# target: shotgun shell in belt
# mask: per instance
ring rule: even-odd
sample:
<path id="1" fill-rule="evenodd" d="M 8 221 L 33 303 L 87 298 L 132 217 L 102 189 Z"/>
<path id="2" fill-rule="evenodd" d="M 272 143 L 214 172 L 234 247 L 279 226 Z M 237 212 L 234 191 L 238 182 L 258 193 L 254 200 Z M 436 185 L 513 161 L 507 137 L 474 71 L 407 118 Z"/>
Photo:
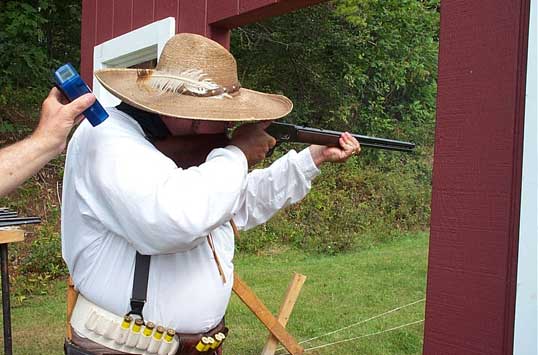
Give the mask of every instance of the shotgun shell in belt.
<path id="1" fill-rule="evenodd" d="M 147 350 L 148 353 L 157 353 L 161 344 L 162 344 L 162 339 L 165 328 L 161 326 L 158 326 L 155 331 L 152 338 L 151 339 L 148 347 Z"/>
<path id="2" fill-rule="evenodd" d="M 136 348 L 142 350 L 146 350 L 150 344 L 151 336 L 153 332 L 155 325 L 153 322 L 147 322 L 147 323 L 141 332 L 141 334 L 137 344 L 136 343 Z"/>
<path id="3" fill-rule="evenodd" d="M 198 352 L 204 352 L 207 348 L 209 344 L 209 338 L 207 337 L 202 337 L 200 341 L 198 343 L 195 348 Z"/>
<path id="4" fill-rule="evenodd" d="M 133 319 L 130 315 L 126 315 L 123 320 L 118 332 L 117 333 L 115 337 L 115 342 L 118 344 L 124 344 L 127 339 L 129 333 L 129 329 Z"/>
<path id="5" fill-rule="evenodd" d="M 125 317 L 124 315 L 123 323 L 122 321 L 121 327 L 125 329 L 129 328 L 131 323 L 133 319 L 131 316 L 127 315 Z"/>
<path id="6" fill-rule="evenodd" d="M 153 328 L 154 330 L 155 324 L 153 322 L 149 321 L 146 325 L 142 333 L 145 336 L 151 336 L 152 332 L 153 334 Z"/>
<path id="7" fill-rule="evenodd" d="M 158 351 L 158 355 L 168 355 L 173 345 L 174 338 L 175 334 L 176 333 L 174 329 L 167 329 L 167 331 L 165 335 L 164 336 L 164 340 L 161 344 Z"/>
<path id="8" fill-rule="evenodd" d="M 158 326 L 153 336 L 153 338 L 157 340 L 161 340 L 162 337 L 164 332 L 165 332 L 165 328 L 161 326 Z"/>
<path id="9" fill-rule="evenodd" d="M 208 340 L 209 342 L 205 350 L 206 351 L 207 351 L 213 347 L 215 343 L 215 339 L 212 337 L 208 337 Z"/>
<path id="10" fill-rule="evenodd" d="M 140 332 L 141 328 L 144 323 L 142 319 L 139 318 L 135 320 L 135 323 L 132 328 L 132 331 L 136 333 L 139 332 Z"/>
<path id="11" fill-rule="evenodd" d="M 135 320 L 134 325 L 133 325 L 125 343 L 126 346 L 133 347 L 137 345 L 140 336 L 140 332 L 143 324 L 144 323 L 142 319 L 139 318 Z"/>
<path id="12" fill-rule="evenodd" d="M 225 337 L 226 336 L 222 333 L 220 332 L 216 334 L 215 333 L 214 340 L 215 338 L 215 342 L 211 345 L 211 349 L 216 349 L 221 344 Z"/>
<path id="13" fill-rule="evenodd" d="M 171 342 L 173 339 L 175 335 L 175 330 L 171 328 L 167 329 L 164 339 L 164 341 L 169 342 Z"/>

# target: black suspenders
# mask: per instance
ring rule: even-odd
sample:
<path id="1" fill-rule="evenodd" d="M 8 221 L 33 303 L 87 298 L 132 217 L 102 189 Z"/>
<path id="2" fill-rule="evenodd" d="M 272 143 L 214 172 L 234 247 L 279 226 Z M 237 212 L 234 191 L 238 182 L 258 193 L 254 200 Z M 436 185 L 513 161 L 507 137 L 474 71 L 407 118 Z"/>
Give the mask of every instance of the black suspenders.
<path id="1" fill-rule="evenodd" d="M 142 313 L 147 297 L 147 290 L 151 257 L 150 255 L 143 255 L 136 251 L 135 269 L 133 281 L 132 294 L 130 301 L 130 305 L 131 309 L 128 315 L 134 314 L 139 316 L 143 319 Z M 171 135 L 168 129 L 157 114 L 147 112 L 134 107 L 122 102 L 115 108 L 127 114 L 137 122 L 143 130 L 147 138 L 152 142 L 155 140 L 165 138 Z"/>

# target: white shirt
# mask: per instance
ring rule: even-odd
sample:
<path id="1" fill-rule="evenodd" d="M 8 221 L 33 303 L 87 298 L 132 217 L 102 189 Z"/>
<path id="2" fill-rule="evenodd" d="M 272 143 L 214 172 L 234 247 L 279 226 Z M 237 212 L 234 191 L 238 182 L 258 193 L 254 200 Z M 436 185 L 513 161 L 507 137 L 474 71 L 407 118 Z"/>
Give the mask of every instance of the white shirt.
<path id="1" fill-rule="evenodd" d="M 68 146 L 63 185 L 62 230 L 62 252 L 76 287 L 86 298 L 109 311 L 121 316 L 129 311 L 135 263 L 135 252 L 152 255 L 146 304 L 143 311 L 145 319 L 181 332 L 198 332 L 210 330 L 223 318 L 230 297 L 233 280 L 234 237 L 229 220 L 233 218 L 239 229 L 247 229 L 265 222 L 280 209 L 303 198 L 310 189 L 312 180 L 319 172 L 307 148 L 299 153 L 291 151 L 267 168 L 248 172 L 247 161 L 242 151 L 233 145 L 211 151 L 204 164 L 183 170 L 155 148 L 146 138 L 138 123 L 121 111 L 111 107 L 109 118 L 97 127 L 92 127 L 86 120 L 78 127 Z M 210 248 L 206 240 L 208 233 L 212 235 L 216 251 L 227 281 L 223 284 Z"/>

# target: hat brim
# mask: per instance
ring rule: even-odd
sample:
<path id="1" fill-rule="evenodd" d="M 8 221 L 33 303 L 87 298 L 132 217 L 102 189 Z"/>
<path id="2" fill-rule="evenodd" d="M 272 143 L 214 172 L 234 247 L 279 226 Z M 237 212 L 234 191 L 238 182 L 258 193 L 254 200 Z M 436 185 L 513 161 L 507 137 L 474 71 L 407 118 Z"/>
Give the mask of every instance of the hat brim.
<path id="1" fill-rule="evenodd" d="M 181 118 L 204 120 L 231 121 L 250 121 L 273 120 L 283 117 L 290 113 L 293 107 L 292 101 L 283 95 L 268 94 L 242 88 L 230 98 L 224 97 L 198 97 L 189 95 L 163 92 L 141 85 L 137 81 L 137 69 L 108 68 L 95 71 L 95 77 L 109 92 L 123 101 L 142 110 L 169 116 Z"/>

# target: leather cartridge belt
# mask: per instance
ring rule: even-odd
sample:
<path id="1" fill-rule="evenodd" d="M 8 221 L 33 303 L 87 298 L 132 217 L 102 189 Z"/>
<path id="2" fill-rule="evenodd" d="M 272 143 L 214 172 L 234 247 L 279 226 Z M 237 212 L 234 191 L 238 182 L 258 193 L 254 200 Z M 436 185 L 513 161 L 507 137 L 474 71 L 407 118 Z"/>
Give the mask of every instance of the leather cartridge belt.
<path id="1" fill-rule="evenodd" d="M 194 334 L 177 333 L 171 329 L 167 330 L 151 322 L 144 323 L 140 318 L 133 319 L 129 316 L 121 317 L 105 310 L 89 301 L 79 294 L 76 304 L 71 317 L 71 325 L 74 330 L 72 341 L 65 344 L 67 354 L 118 354 L 165 355 L 211 355 L 219 352 L 221 344 L 227 336 L 228 330 L 222 321 L 214 328 L 207 332 Z"/>

